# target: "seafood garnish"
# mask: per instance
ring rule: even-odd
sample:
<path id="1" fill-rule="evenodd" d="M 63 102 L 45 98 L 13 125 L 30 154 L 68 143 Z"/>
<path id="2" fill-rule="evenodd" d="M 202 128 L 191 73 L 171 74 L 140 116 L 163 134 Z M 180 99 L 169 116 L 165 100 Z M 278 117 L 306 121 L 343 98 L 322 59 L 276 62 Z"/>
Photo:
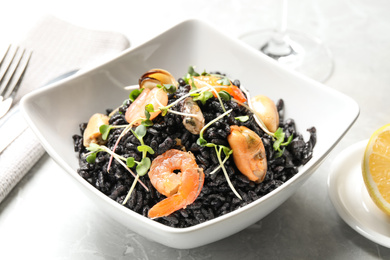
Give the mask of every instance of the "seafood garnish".
<path id="1" fill-rule="evenodd" d="M 168 97 L 166 93 L 162 89 L 158 88 L 148 89 L 150 88 L 145 88 L 137 98 L 130 106 L 126 112 L 125 117 L 127 122 L 130 123 L 134 122 L 132 125 L 137 126 L 141 123 L 142 119 L 146 119 L 145 112 L 145 106 L 151 104 L 154 108 L 166 106 L 168 103 Z M 150 114 L 150 120 L 152 120 L 162 112 L 160 110 L 156 110 Z"/>
<path id="2" fill-rule="evenodd" d="M 203 114 L 200 108 L 196 102 L 191 97 L 188 97 L 183 101 L 182 106 L 182 112 L 186 114 L 191 114 L 189 117 L 188 115 L 183 117 L 183 124 L 186 129 L 190 132 L 195 135 L 198 135 L 203 127 L 204 127 L 205 121 Z"/>
<path id="3" fill-rule="evenodd" d="M 160 85 L 168 84 L 172 85 L 177 86 L 177 83 L 175 79 L 168 71 L 161 69 L 153 69 L 151 70 L 150 70 L 144 74 L 143 74 L 139 80 L 139 84 L 140 88 L 147 88 L 152 89 Z"/>
<path id="4" fill-rule="evenodd" d="M 209 75 L 205 76 L 198 76 L 190 78 L 190 82 L 189 83 L 190 85 L 194 84 L 196 88 L 201 88 L 208 87 L 212 86 L 216 91 L 216 92 L 225 91 L 240 102 L 246 102 L 246 98 L 241 91 L 237 86 L 233 85 L 233 83 L 225 77 L 223 77 L 219 75 Z M 216 95 L 214 92 L 214 96 L 216 97 Z"/>
<path id="5" fill-rule="evenodd" d="M 247 127 L 243 126 L 231 125 L 231 132 L 227 138 L 230 146 L 233 151 L 233 158 L 236 165 L 240 172 L 246 176 L 251 180 L 258 183 L 263 181 L 265 177 L 267 170 L 267 162 L 264 145 L 260 137 L 254 132 Z"/>
<path id="6" fill-rule="evenodd" d="M 99 144 L 104 144 L 106 140 L 103 140 L 102 135 L 99 130 L 100 126 L 108 124 L 109 118 L 109 117 L 103 114 L 97 113 L 93 115 L 92 115 L 88 122 L 87 128 L 85 129 L 83 137 L 84 143 L 83 143 L 85 147 L 90 147 L 88 146 L 92 143 Z"/>
<path id="7" fill-rule="evenodd" d="M 190 226 L 204 221 L 195 210 L 201 208 L 201 214 L 208 214 L 206 220 L 223 215 L 261 197 L 279 186 L 298 172 L 297 167 L 304 164 L 310 159 L 315 141 L 315 128 L 310 129 L 311 139 L 307 144 L 296 131 L 294 120 L 284 121 L 278 114 L 284 109 L 262 94 L 251 98 L 249 93 L 238 80 L 232 81 L 220 72 L 198 74 L 191 66 L 186 76 L 177 80 L 167 71 L 162 69 L 152 69 L 143 74 L 136 85 L 125 87 L 126 90 L 132 90 L 128 97 L 120 106 L 113 110 L 107 110 L 107 115 L 95 113 L 86 124 L 80 124 L 82 136 L 74 136 L 75 151 L 79 152 L 80 164 L 79 174 L 97 188 L 111 198 L 138 213 L 164 224 L 180 219 L 181 223 L 178 227 Z M 299 135 L 292 142 L 293 134 Z M 284 148 L 293 142 L 289 149 Z M 216 176 L 221 172 L 225 176 Z M 208 208 L 204 208 L 206 202 Z"/>
<path id="8" fill-rule="evenodd" d="M 175 149 L 171 149 L 154 159 L 148 174 L 152 185 L 161 193 L 168 197 L 155 205 L 149 210 L 148 217 L 153 218 L 166 216 L 193 203 L 198 196 L 202 188 L 204 180 L 204 176 L 203 169 L 198 167 L 194 157 L 191 153 L 180 151 Z M 179 169 L 180 173 L 174 173 Z"/>
<path id="9" fill-rule="evenodd" d="M 268 130 L 269 129 L 272 133 L 276 132 L 279 126 L 279 114 L 275 104 L 270 98 L 264 95 L 258 95 L 252 98 L 251 97 L 251 102 L 252 108 L 264 123 Z"/>

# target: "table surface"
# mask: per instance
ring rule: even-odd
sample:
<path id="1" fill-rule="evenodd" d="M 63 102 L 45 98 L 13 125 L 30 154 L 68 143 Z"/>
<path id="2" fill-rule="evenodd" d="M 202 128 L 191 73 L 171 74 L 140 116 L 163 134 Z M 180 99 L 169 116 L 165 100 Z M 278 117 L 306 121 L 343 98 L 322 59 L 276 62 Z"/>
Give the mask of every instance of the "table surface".
<path id="1" fill-rule="evenodd" d="M 76 188 L 68 176 L 46 153 L 0 205 L 0 259 L 258 259 L 262 257 L 266 259 L 390 259 L 390 250 L 363 237 L 342 220 L 333 206 L 328 195 L 327 180 L 332 163 L 342 150 L 357 142 L 368 138 L 379 127 L 390 122 L 389 113 L 390 62 L 390 1 L 384 0 L 371 1 L 363 0 L 289 0 L 288 28 L 306 32 L 321 38 L 334 55 L 335 70 L 325 84 L 352 97 L 360 105 L 360 116 L 354 125 L 310 179 L 289 199 L 269 215 L 241 232 L 206 246 L 187 250 L 172 249 L 148 240 L 102 215 L 92 203 Z M 279 2 L 274 0 L 188 1 L 134 1 L 124 0 L 102 1 L 82 1 L 14 0 L 2 4 L 0 20 L 1 41 L 17 40 L 25 35 L 33 23 L 43 15 L 50 14 L 86 28 L 121 32 L 130 40 L 132 48 L 137 46 L 181 21 L 185 19 L 195 17 L 206 20 L 233 37 L 237 37 L 248 31 L 275 27 Z"/>

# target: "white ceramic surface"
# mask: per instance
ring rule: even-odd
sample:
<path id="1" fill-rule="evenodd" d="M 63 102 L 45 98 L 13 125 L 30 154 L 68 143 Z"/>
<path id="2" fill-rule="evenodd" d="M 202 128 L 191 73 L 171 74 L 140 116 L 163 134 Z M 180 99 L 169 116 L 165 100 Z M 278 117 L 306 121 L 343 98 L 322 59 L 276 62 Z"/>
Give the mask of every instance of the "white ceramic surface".
<path id="1" fill-rule="evenodd" d="M 196 20 L 188 20 L 172 28 L 142 45 L 124 53 L 110 61 L 95 68 L 83 72 L 64 81 L 46 87 L 24 97 L 21 103 L 22 110 L 29 124 L 36 134 L 51 157 L 71 175 L 80 187 L 105 213 L 141 235 L 165 245 L 176 248 L 193 248 L 213 242 L 233 234 L 251 225 L 271 212 L 293 194 L 318 167 L 358 117 L 359 111 L 357 103 L 343 94 L 300 75 L 280 67 L 276 62 L 244 44 L 221 33 L 206 23 Z M 264 94 L 275 100 L 282 97 L 285 102 L 285 118 L 293 117 L 299 130 L 307 140 L 306 129 L 312 126 L 317 128 L 317 142 L 312 159 L 291 179 L 281 187 L 253 203 L 226 215 L 190 228 L 178 229 L 165 226 L 135 213 L 111 200 L 90 185 L 76 173 L 78 163 L 73 149 L 72 134 L 79 133 L 78 124 L 86 121 L 94 112 L 104 112 L 106 108 L 113 108 L 122 103 L 128 94 L 122 87 L 137 83 L 138 77 L 147 70 L 158 67 L 168 70 L 176 77 L 184 76 L 189 65 L 194 65 L 200 70 L 219 70 L 236 79 L 253 94 Z"/>
<path id="2" fill-rule="evenodd" d="M 390 248 L 390 218 L 377 207 L 370 197 L 363 180 L 361 169 L 361 163 L 368 140 L 363 140 L 347 148 L 341 152 L 333 163 L 331 171 L 328 180 L 328 187 L 329 195 L 334 206 L 341 217 L 349 226 L 365 237 L 383 246 Z"/>

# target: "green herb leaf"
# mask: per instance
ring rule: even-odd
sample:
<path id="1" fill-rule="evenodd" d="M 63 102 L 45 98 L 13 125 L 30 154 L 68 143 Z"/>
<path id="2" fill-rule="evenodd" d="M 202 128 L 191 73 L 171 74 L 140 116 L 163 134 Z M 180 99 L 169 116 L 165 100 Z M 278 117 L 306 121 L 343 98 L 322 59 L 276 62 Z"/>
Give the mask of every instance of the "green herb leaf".
<path id="1" fill-rule="evenodd" d="M 168 113 L 168 109 L 164 108 L 160 108 L 161 112 L 161 115 L 164 116 Z"/>
<path id="2" fill-rule="evenodd" d="M 274 135 L 276 139 L 273 145 L 274 150 L 278 152 L 276 156 L 278 157 L 282 156 L 285 149 L 281 149 L 281 146 L 286 146 L 291 143 L 292 139 L 293 139 L 293 135 L 290 135 L 287 141 L 285 142 L 283 142 L 285 138 L 285 133 L 284 133 L 282 128 L 278 128 Z"/>
<path id="3" fill-rule="evenodd" d="M 201 76 L 210 76 L 210 74 L 205 71 L 207 70 L 204 70 L 201 74 Z"/>
<path id="4" fill-rule="evenodd" d="M 134 102 L 136 98 L 140 95 L 143 90 L 143 88 L 141 89 L 136 89 L 132 91 L 129 95 L 129 99 Z"/>
<path id="5" fill-rule="evenodd" d="M 199 76 L 199 73 L 196 72 L 193 66 L 189 66 L 188 70 L 188 74 L 192 76 Z"/>
<path id="6" fill-rule="evenodd" d="M 146 120 L 149 120 L 151 115 L 150 115 L 149 111 L 145 110 L 144 112 Z"/>
<path id="7" fill-rule="evenodd" d="M 212 97 L 213 97 L 213 95 L 211 91 L 205 91 L 201 93 L 200 94 L 200 95 L 194 97 L 193 100 L 196 101 L 202 101 L 200 102 L 204 105 L 207 101 L 209 99 Z"/>
<path id="8" fill-rule="evenodd" d="M 134 167 L 135 163 L 135 159 L 132 157 L 128 157 L 126 160 L 126 165 L 130 168 Z"/>
<path id="9" fill-rule="evenodd" d="M 148 171 L 150 167 L 151 163 L 151 161 L 149 157 L 145 157 L 145 159 L 144 157 L 138 165 L 137 164 L 136 170 L 138 175 L 141 176 L 145 175 Z"/>
<path id="10" fill-rule="evenodd" d="M 86 161 L 91 164 L 95 163 L 97 153 L 95 152 L 96 153 L 92 153 L 86 157 Z"/>
<path id="11" fill-rule="evenodd" d="M 226 77 L 222 77 L 221 79 L 217 80 L 217 83 L 221 84 L 219 85 L 229 86 L 231 85 L 230 80 Z"/>
<path id="12" fill-rule="evenodd" d="M 152 104 L 147 104 L 145 107 L 145 109 L 144 113 L 147 121 L 148 120 L 149 120 L 151 115 L 149 114 L 152 112 L 154 112 L 154 108 Z"/>
<path id="13" fill-rule="evenodd" d="M 152 126 L 153 125 L 153 121 L 148 119 L 144 120 L 140 123 L 146 127 Z"/>
<path id="14" fill-rule="evenodd" d="M 219 92 L 218 93 L 222 100 L 226 101 L 230 101 L 232 97 L 229 93 L 224 90 L 223 90 Z"/>
<path id="15" fill-rule="evenodd" d="M 97 152 L 101 150 L 101 149 L 100 145 L 99 145 L 95 143 L 90 143 L 89 147 L 85 148 L 88 150 L 93 152 Z"/>
<path id="16" fill-rule="evenodd" d="M 194 90 L 198 89 L 197 88 L 194 82 L 196 81 L 194 80 L 193 76 L 190 77 L 191 81 L 191 88 Z"/>
<path id="17" fill-rule="evenodd" d="M 112 128 L 112 126 L 110 125 L 104 125 L 106 124 L 102 125 L 99 127 L 99 131 L 102 135 L 102 139 L 105 140 L 107 140 L 109 133 Z"/>
<path id="18" fill-rule="evenodd" d="M 283 155 L 285 148 L 281 149 L 279 147 L 279 151 L 278 149 L 277 152 L 275 156 L 277 158 L 281 157 Z"/>
<path id="19" fill-rule="evenodd" d="M 280 145 L 286 146 L 290 144 L 293 138 L 293 135 L 291 134 L 286 142 L 285 142 Z"/>
<path id="20" fill-rule="evenodd" d="M 241 122 L 245 122 L 249 120 L 249 116 L 246 115 L 244 116 L 235 117 L 235 119 Z"/>
<path id="21" fill-rule="evenodd" d="M 203 138 L 199 137 L 197 140 L 197 144 L 201 146 L 205 146 L 207 143 L 207 141 Z"/>
<path id="22" fill-rule="evenodd" d="M 172 84 L 164 84 L 163 86 L 165 91 L 168 93 L 172 94 L 176 92 L 176 86 Z"/>
<path id="23" fill-rule="evenodd" d="M 135 130 L 136 137 L 139 139 L 141 139 L 145 136 L 147 131 L 146 132 L 146 128 L 145 126 L 141 124 L 141 125 L 138 126 Z"/>
<path id="24" fill-rule="evenodd" d="M 137 147 L 138 151 L 143 152 L 145 151 L 151 154 L 154 154 L 154 151 L 150 146 L 146 145 L 141 145 Z"/>
<path id="25" fill-rule="evenodd" d="M 205 91 L 204 93 L 203 91 L 204 96 L 204 100 L 207 101 L 209 99 L 213 97 L 213 93 L 210 91 Z"/>
<path id="26" fill-rule="evenodd" d="M 220 146 L 222 149 L 225 155 L 226 156 L 230 156 L 228 155 L 232 154 L 233 150 L 228 147 L 221 145 Z"/>
<path id="27" fill-rule="evenodd" d="M 150 112 L 154 112 L 154 106 L 151 104 L 147 104 L 145 107 L 145 109 L 146 111 L 152 113 Z"/>
<path id="28" fill-rule="evenodd" d="M 195 76 L 200 76 L 198 75 L 200 74 L 195 71 L 193 66 L 190 66 L 188 69 L 188 71 L 185 77 L 183 77 L 183 78 L 187 84 L 188 84 L 191 78 Z M 195 87 L 193 86 L 192 86 L 193 88 Z"/>
<path id="29" fill-rule="evenodd" d="M 276 139 L 273 145 L 273 147 L 275 151 L 279 151 L 281 143 L 285 140 L 284 139 L 285 133 L 284 133 L 282 128 L 278 128 L 276 132 L 275 131 L 274 135 Z"/>

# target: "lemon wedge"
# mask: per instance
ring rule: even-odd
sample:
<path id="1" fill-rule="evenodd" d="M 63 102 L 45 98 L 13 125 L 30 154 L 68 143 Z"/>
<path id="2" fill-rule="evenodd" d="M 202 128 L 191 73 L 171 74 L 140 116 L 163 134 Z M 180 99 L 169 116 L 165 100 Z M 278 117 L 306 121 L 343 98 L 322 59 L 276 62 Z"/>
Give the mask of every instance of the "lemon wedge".
<path id="1" fill-rule="evenodd" d="M 377 206 L 390 217 L 390 124 L 388 124 L 375 131 L 370 138 L 366 147 L 362 163 L 362 171 L 364 182 L 369 194 Z"/>

